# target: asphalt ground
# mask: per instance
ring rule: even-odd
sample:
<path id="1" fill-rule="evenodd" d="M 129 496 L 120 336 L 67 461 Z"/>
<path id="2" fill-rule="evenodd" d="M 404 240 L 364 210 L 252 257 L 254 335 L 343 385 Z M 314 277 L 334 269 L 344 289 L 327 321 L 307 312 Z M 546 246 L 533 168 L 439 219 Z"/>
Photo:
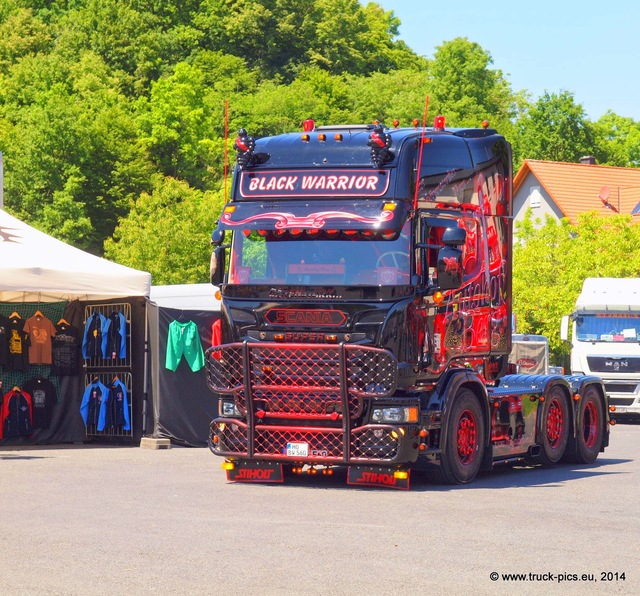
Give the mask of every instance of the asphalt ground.
<path id="1" fill-rule="evenodd" d="M 297 477 L 282 485 L 228 484 L 219 459 L 206 449 L 174 447 L 164 450 L 92 445 L 51 447 L 7 448 L 0 450 L 0 593 L 4 595 L 179 595 L 256 594 L 265 595 L 490 594 L 640 594 L 640 517 L 639 510 L 640 426 L 619 424 L 612 429 L 611 445 L 592 466 L 560 465 L 550 468 L 507 465 L 480 475 L 473 484 L 461 487 L 435 486 L 413 474 L 410 491 L 347 486 L 342 470 L 331 476 Z"/>

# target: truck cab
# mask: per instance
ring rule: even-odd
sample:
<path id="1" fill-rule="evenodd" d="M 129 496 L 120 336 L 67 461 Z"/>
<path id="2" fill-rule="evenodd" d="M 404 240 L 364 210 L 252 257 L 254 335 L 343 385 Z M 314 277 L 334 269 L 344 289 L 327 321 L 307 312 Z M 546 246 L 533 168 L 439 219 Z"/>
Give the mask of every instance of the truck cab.
<path id="1" fill-rule="evenodd" d="M 256 140 L 241 128 L 235 142 L 236 158 L 231 197 L 213 234 L 212 282 L 221 288 L 222 316 L 206 361 L 209 387 L 219 396 L 220 416 L 211 424 L 210 449 L 224 458 L 229 479 L 282 481 L 284 470 L 315 470 L 347 465 L 349 483 L 406 486 L 412 468 L 446 482 L 467 482 L 499 460 L 537 456 L 552 462 L 578 446 L 569 436 L 577 406 L 570 396 L 591 385 L 591 438 L 585 457 L 590 460 L 607 440 L 606 411 L 595 379 L 586 377 L 577 384 L 554 377 L 536 376 L 536 383 L 506 375 L 511 344 L 511 147 L 493 128 L 446 129 L 444 118 L 437 117 L 432 128 L 390 128 L 380 124 L 320 126 L 308 121 L 306 130 Z"/>
<path id="2" fill-rule="evenodd" d="M 640 418 L 640 278 L 586 278 L 573 313 L 562 318 L 561 339 L 571 342 L 571 372 L 576 375 L 597 375 L 602 378 L 611 404 L 615 409 L 617 417 Z"/>

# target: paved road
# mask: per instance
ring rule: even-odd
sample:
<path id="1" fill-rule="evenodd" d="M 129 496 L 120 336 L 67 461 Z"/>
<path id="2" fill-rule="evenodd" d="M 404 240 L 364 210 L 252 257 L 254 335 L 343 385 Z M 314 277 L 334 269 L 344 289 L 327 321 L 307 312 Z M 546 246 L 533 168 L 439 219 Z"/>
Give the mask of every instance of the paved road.
<path id="1" fill-rule="evenodd" d="M 640 466 L 640 426 L 618 425 L 613 428 L 611 446 L 591 467 L 561 465 L 550 469 L 502 467 L 465 487 L 438 487 L 413 477 L 411 492 L 345 486 L 343 476 L 297 478 L 285 485 L 248 485 L 227 483 L 218 458 L 205 449 L 175 448 L 157 451 L 132 447 L 13 448 L 0 451 L 0 593 L 11 595 L 171 595 L 264 594 L 268 595 L 487 594 L 640 594 L 640 505 L 638 489 Z M 505 579 L 507 573 L 525 574 L 519 579 Z"/>

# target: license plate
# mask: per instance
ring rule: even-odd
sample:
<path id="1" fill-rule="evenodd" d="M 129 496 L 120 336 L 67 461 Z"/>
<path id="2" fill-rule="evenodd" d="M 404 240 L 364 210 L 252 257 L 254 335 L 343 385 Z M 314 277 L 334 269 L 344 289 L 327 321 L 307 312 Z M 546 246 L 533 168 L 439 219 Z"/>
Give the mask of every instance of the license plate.
<path id="1" fill-rule="evenodd" d="M 295 442 L 287 443 L 286 450 L 286 455 L 289 457 L 308 457 L 308 443 Z"/>

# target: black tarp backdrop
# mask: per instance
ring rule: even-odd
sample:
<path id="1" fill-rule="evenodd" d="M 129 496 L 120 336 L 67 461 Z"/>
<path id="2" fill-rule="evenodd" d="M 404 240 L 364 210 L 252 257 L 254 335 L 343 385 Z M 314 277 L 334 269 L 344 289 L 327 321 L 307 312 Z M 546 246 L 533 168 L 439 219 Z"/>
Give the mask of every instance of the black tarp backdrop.
<path id="1" fill-rule="evenodd" d="M 197 325 L 204 352 L 211 345 L 212 325 L 221 316 L 219 311 L 185 310 L 163 307 L 151 302 L 148 305 L 149 334 L 151 358 L 151 383 L 149 389 L 149 399 L 153 406 L 153 437 L 158 438 L 169 438 L 172 443 L 185 446 L 202 447 L 207 445 L 210 422 L 218 415 L 217 397 L 207 388 L 205 367 L 194 373 L 182 357 L 175 373 L 165 367 L 169 324 L 175 320 L 183 322 L 192 321 Z"/>
<path id="2" fill-rule="evenodd" d="M 125 442 L 140 441 L 142 434 L 142 410 L 143 406 L 145 330 L 145 298 L 119 299 L 83 302 L 76 300 L 70 302 L 50 303 L 0 303 L 0 311 L 6 316 L 15 310 L 25 320 L 39 310 L 55 324 L 63 318 L 78 330 L 80 345 L 84 328 L 85 307 L 97 304 L 101 305 L 126 303 L 131 305 L 131 323 L 130 328 L 132 389 L 131 393 L 133 436 L 112 438 L 107 435 L 88 438 L 80 412 L 80 406 L 85 388 L 85 373 L 80 348 L 78 352 L 79 363 L 77 376 L 53 376 L 49 366 L 29 366 L 29 370 L 24 373 L 19 373 L 0 368 L 0 378 L 3 382 L 2 396 L 16 386 L 21 386 L 25 380 L 39 375 L 53 381 L 57 394 L 57 403 L 53 406 L 49 429 L 38 429 L 28 436 L 4 439 L 0 441 L 0 446 L 69 443 L 116 440 Z"/>

